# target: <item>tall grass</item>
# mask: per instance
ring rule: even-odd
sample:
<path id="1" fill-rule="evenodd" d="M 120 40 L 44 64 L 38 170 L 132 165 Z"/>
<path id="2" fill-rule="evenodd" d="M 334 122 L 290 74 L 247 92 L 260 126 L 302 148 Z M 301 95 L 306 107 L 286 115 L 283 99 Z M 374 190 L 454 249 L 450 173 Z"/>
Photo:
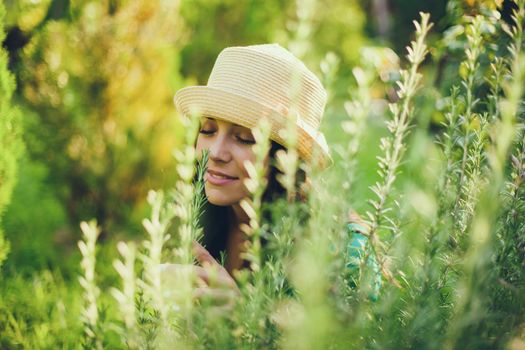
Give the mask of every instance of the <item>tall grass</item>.
<path id="1" fill-rule="evenodd" d="M 521 48 L 523 37 L 524 1 L 516 1 L 512 24 L 502 24 L 496 13 L 482 8 L 477 16 L 462 18 L 464 54 L 449 91 L 436 92 L 431 102 L 417 94 L 427 92 L 431 83 L 424 75 L 429 48 L 426 39 L 432 28 L 428 14 L 422 14 L 397 86 L 389 111 L 381 115 L 384 124 L 377 163 L 378 179 L 369 192 L 369 205 L 363 216 L 370 228 L 362 257 L 357 264 L 358 278 L 352 273 L 349 255 L 353 237 L 346 229 L 347 210 L 355 205 L 350 189 L 360 185 L 359 157 L 367 156 L 370 148 L 363 140 L 372 127 L 370 121 L 375 102 L 372 97 L 373 73 L 363 68 L 354 69 L 357 85 L 352 101 L 346 104 L 348 119 L 342 120 L 343 144 L 335 145 L 334 166 L 322 171 L 314 167 L 304 167 L 310 182 L 307 202 L 294 202 L 297 169 L 293 115 L 288 130 L 288 151 L 278 155 L 278 164 L 284 175 L 279 177 L 289 194 L 268 208 L 261 200 L 265 185 L 263 160 L 269 146 L 269 125 L 262 124 L 254 130 L 256 161 L 246 165 L 250 178 L 246 184 L 252 196 L 241 204 L 251 221 L 242 228 L 249 239 L 244 254 L 251 268 L 234 275 L 240 292 L 232 308 L 220 313 L 208 303 L 194 303 L 191 242 L 202 234 L 197 221 L 202 207 L 202 177 L 206 161 L 205 154 L 195 174 L 196 119 L 186 119 L 188 134 L 177 155 L 179 180 L 172 193 L 150 192 L 148 198 L 152 213 L 143 223 L 148 237 L 142 246 L 119 241 L 117 249 L 121 256 L 113 262 L 117 279 L 111 287 L 97 281 L 96 226 L 83 223 L 84 241 L 78 244 L 82 252 L 82 297 L 67 300 L 61 287 L 42 297 L 48 302 L 57 299 L 54 311 L 65 305 L 82 318 L 81 325 L 56 310 L 46 321 L 36 319 L 45 313 L 30 305 L 38 316 L 27 316 L 3 300 L 15 300 L 14 291 L 21 287 L 13 280 L 0 287 L 4 298 L 0 299 L 0 344 L 10 347 L 80 347 L 73 338 L 59 339 L 57 329 L 83 336 L 85 348 L 181 348 L 246 349 L 271 348 L 299 349 L 398 348 L 505 348 L 510 344 L 519 344 L 523 336 L 525 297 L 525 137 L 522 108 L 525 65 Z M 423 103 L 445 104 L 441 128 L 431 134 L 422 120 Z M 327 83 L 335 80 L 338 59 L 329 55 L 322 68 Z M 178 263 L 177 275 L 162 267 L 167 263 Z M 378 278 L 383 282 L 378 297 L 371 294 Z M 50 338 L 41 336 L 47 320 Z M 37 325 L 30 329 L 24 321 L 32 318 Z M 379 274 L 373 267 L 372 260 L 378 262 Z M 299 39 L 308 35 L 305 28 Z"/>

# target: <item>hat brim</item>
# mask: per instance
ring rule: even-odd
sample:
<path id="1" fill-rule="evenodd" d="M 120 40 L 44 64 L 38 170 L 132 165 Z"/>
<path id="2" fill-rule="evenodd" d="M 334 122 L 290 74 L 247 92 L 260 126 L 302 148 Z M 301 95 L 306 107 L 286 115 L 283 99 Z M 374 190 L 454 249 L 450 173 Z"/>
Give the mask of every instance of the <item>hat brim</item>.
<path id="1" fill-rule="evenodd" d="M 196 115 L 215 118 L 243 126 L 251 129 L 256 126 L 261 117 L 265 117 L 270 121 L 271 125 L 270 139 L 282 145 L 286 145 L 285 141 L 278 132 L 286 128 L 285 122 L 287 118 L 281 112 L 271 107 L 237 94 L 208 86 L 191 86 L 179 90 L 174 97 L 175 104 L 179 112 L 188 115 Z M 323 168 L 333 163 L 329 154 L 329 149 L 323 134 L 314 130 L 299 120 L 297 124 L 298 138 L 298 155 L 308 163 L 316 159 Z"/>

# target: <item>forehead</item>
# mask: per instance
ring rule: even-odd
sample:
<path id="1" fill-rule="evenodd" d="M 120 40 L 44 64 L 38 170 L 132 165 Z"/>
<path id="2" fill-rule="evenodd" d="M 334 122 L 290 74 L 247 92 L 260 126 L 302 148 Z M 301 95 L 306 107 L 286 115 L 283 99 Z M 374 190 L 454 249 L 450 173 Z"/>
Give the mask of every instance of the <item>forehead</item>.
<path id="1" fill-rule="evenodd" d="M 240 125 L 226 121 L 209 117 L 204 117 L 200 119 L 202 124 L 208 123 L 212 123 L 216 125 L 221 128 L 228 128 L 228 129 L 232 128 L 246 130 L 250 130 L 250 129 Z"/>

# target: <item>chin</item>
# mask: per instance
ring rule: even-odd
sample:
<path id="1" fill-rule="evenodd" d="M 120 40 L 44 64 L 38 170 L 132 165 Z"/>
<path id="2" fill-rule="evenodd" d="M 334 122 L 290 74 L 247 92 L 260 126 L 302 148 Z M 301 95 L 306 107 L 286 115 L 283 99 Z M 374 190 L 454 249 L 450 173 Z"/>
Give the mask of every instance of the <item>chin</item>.
<path id="1" fill-rule="evenodd" d="M 207 198 L 209 203 L 210 203 L 217 206 L 227 206 L 232 205 L 227 201 L 223 200 L 208 196 Z"/>
<path id="2" fill-rule="evenodd" d="M 241 200 L 241 198 L 236 198 L 237 196 L 233 197 L 230 195 L 223 193 L 220 191 L 214 190 L 210 190 L 206 189 L 206 195 L 208 202 L 214 205 L 219 206 L 230 206 L 236 204 L 238 204 Z"/>

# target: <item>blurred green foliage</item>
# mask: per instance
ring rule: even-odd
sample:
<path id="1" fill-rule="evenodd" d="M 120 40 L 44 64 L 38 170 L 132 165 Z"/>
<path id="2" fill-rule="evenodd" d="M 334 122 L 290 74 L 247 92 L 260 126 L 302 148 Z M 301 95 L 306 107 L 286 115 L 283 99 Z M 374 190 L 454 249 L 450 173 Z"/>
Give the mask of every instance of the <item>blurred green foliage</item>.
<path id="1" fill-rule="evenodd" d="M 178 125 L 171 99 L 176 89 L 189 84 L 204 84 L 218 52 L 227 46 L 276 41 L 293 49 L 315 71 L 327 52 L 334 52 L 339 60 L 335 79 L 330 83 L 332 100 L 326 111 L 331 120 L 323 126 L 334 143 L 345 137 L 337 125 L 346 117 L 341 103 L 350 96 L 355 85 L 351 70 L 355 64 L 378 71 L 379 78 L 372 88 L 375 100 L 391 100 L 398 62 L 395 52 L 380 48 L 362 49 L 364 45 L 387 41 L 400 51 L 409 41 L 412 21 L 419 10 L 429 10 L 440 29 L 446 28 L 464 13 L 476 8 L 473 2 L 441 1 L 421 4 L 403 1 L 384 2 L 389 31 L 385 37 L 381 31 L 381 1 L 358 1 L 299 2 L 279 0 L 265 1 L 154 1 L 146 3 L 134 1 L 82 1 L 54 0 L 38 1 L 5 1 L 8 10 L 5 21 L 8 32 L 4 45 L 9 51 L 9 65 L 18 83 L 15 99 L 22 113 L 27 149 L 13 203 L 5 218 L 8 236 L 17 242 L 14 247 L 13 266 L 26 262 L 29 268 L 56 264 L 56 250 L 67 252 L 78 238 L 78 221 L 96 216 L 105 233 L 115 238 L 139 231 L 140 218 L 144 215 L 146 191 L 151 188 L 168 188 L 174 183 L 175 175 L 171 150 L 176 147 L 184 130 Z M 375 152 L 370 146 L 367 154 L 359 153 L 360 185 L 354 205 L 359 209 L 365 202 L 361 200 L 374 180 Z M 377 145 L 376 139 L 384 132 L 380 119 L 373 118 L 365 139 L 366 145 Z M 437 52 L 438 66 L 453 67 L 443 75 L 438 68 L 435 79 L 448 82 L 455 73 L 450 56 L 443 58 Z M 435 112 L 430 104 L 423 104 L 439 120 L 439 109 Z M 443 44 L 448 49 L 453 45 L 448 38 Z M 454 42 L 462 49 L 461 38 Z"/>
<path id="2" fill-rule="evenodd" d="M 308 53 L 303 55 L 299 54 L 314 71 L 318 69 L 317 64 L 327 52 L 334 52 L 341 58 L 343 67 L 351 66 L 357 62 L 360 47 L 366 42 L 363 32 L 365 16 L 357 1 L 345 1 L 329 0 L 321 2 L 311 1 L 298 2 L 279 0 L 263 1 L 228 1 L 182 0 L 181 14 L 186 24 L 190 40 L 181 52 L 182 60 L 182 71 L 185 76 L 194 77 L 198 83 L 205 84 L 209 73 L 217 55 L 224 47 L 271 42 L 278 42 L 287 46 L 299 36 L 308 37 L 307 47 L 300 50 Z M 309 26 L 300 26 L 305 20 Z"/>
<path id="3" fill-rule="evenodd" d="M 181 144 L 185 130 L 180 125 L 171 99 L 179 87 L 205 83 L 217 55 L 224 47 L 276 41 L 289 48 L 325 81 L 330 98 L 322 128 L 331 144 L 337 167 L 326 185 L 326 210 L 335 215 L 324 218 L 319 232 L 338 226 L 350 205 L 362 213 L 369 209 L 370 187 L 378 178 L 376 156 L 380 154 L 380 139 L 388 133 L 385 123 L 389 102 L 397 101 L 396 87 L 405 47 L 413 37 L 412 22 L 420 11 L 429 11 L 436 25 L 430 36 L 431 53 L 425 62 L 423 88 L 415 103 L 416 115 L 394 197 L 404 198 L 394 210 L 405 235 L 391 249 L 403 288 L 387 285 L 377 305 L 348 292 L 351 300 L 339 304 L 335 318 L 326 304 L 307 311 L 327 322 L 318 328 L 317 318 L 304 324 L 322 335 L 378 348 L 436 348 L 448 341 L 450 347 L 503 347 L 523 329 L 525 238 L 523 192 L 523 139 L 508 168 L 511 175 L 491 250 L 475 258 L 488 260 L 472 276 L 462 270 L 469 241 L 459 248 L 444 234 L 456 224 L 448 216 L 434 226 L 439 201 L 438 182 L 447 161 L 431 138 L 442 134 L 451 103 L 455 102 L 464 119 L 466 96 L 451 96 L 450 89 L 467 76 L 464 64 L 470 15 L 487 14 L 482 33 L 486 41 L 475 78 L 474 97 L 486 97 L 492 59 L 505 55 L 508 40 L 501 29 L 512 22 L 510 1 L 460 0 L 419 1 L 411 0 L 322 1 L 136 0 L 71 1 L 67 0 L 3 0 L 8 13 L 0 12 L 0 21 L 7 33 L 0 55 L 0 264 L 6 251 L 2 228 L 12 247 L 0 278 L 0 348 L 46 348 L 76 346 L 83 328 L 78 317 L 82 297 L 77 280 L 79 256 L 76 245 L 79 220 L 96 218 L 103 228 L 96 269 L 98 286 L 105 292 L 118 281 L 112 262 L 116 255 L 115 240 L 144 238 L 139 222 L 146 214 L 146 192 L 151 188 L 171 188 L 177 179 L 172 151 Z M 291 311 L 307 312 L 293 302 L 264 304 L 279 273 L 274 270 L 263 288 L 235 322 L 244 326 L 231 330 L 228 323 L 203 319 L 202 337 L 211 344 L 277 344 L 279 328 L 295 330 L 298 341 L 310 338 L 298 319 L 278 318 Z M 355 159 L 345 158 L 349 115 L 348 100 L 366 102 L 366 124 Z M 101 306 L 107 346 L 119 347 L 114 300 L 103 292 Z M 462 292 L 472 296 L 473 310 L 454 311 L 454 302 Z M 301 266 L 305 277 L 319 265 L 315 259 Z M 155 315 L 142 311 L 142 324 L 154 323 Z M 274 323 L 265 328 L 260 322 L 271 310 Z M 475 112 L 487 110 L 489 102 L 482 99 Z M 479 117 L 467 127 L 478 130 Z M 471 284 L 461 290 L 462 277 Z M 476 280 L 488 284 L 479 289 Z M 438 233 L 433 236 L 428 231 L 435 227 Z M 333 201 L 345 197 L 345 204 Z"/>
<path id="4" fill-rule="evenodd" d="M 183 27 L 176 2 L 121 2 L 96 2 L 75 3 L 63 18 L 45 20 L 45 11 L 56 2 L 26 3 L 18 2 L 18 16 L 11 18 L 13 25 L 27 35 L 28 43 L 15 56 L 12 66 L 16 73 L 19 84 L 17 99 L 23 110 L 28 154 L 23 170 L 29 171 L 19 189 L 7 222 L 10 237 L 26 238 L 41 248 L 39 260 L 53 258 L 51 241 L 70 244 L 76 241 L 78 223 L 82 218 L 96 217 L 112 235 L 126 227 L 131 230 L 137 226 L 142 213 L 146 192 L 150 187 L 169 187 L 174 179 L 172 153 L 183 130 L 179 129 L 172 101 L 173 93 L 182 85 L 177 54 L 182 44 Z M 27 206 L 27 198 L 37 199 L 43 194 L 52 201 L 41 200 L 38 206 Z M 28 224 L 27 217 L 43 218 L 37 225 L 35 221 Z M 32 249 L 20 243 L 18 247 L 28 249 L 27 255 Z M 22 213 L 18 210 L 22 205 L 27 209 Z"/>
<path id="5" fill-rule="evenodd" d="M 4 43 L 10 54 L 10 66 L 19 84 L 15 98 L 22 111 L 28 152 L 22 168 L 21 182 L 6 220 L 8 236 L 17 240 L 12 263 L 17 265 L 36 252 L 35 247 L 40 247 L 38 259 L 31 259 L 30 268 L 57 260 L 52 247 L 63 247 L 65 252 L 78 238 L 78 221 L 95 216 L 103 228 L 103 237 L 117 237 L 137 232 L 144 213 L 146 192 L 151 188 L 169 188 L 175 181 L 174 162 L 171 152 L 178 144 L 183 130 L 178 123 L 171 98 L 178 88 L 191 84 L 204 83 L 218 52 L 227 46 L 276 41 L 306 53 L 303 59 L 318 71 L 317 64 L 327 52 L 334 51 L 340 58 L 342 67 L 350 67 L 359 60 L 359 48 L 366 40 L 362 33 L 366 17 L 357 2 L 330 1 L 329 5 L 311 1 L 299 7 L 294 1 L 243 2 L 221 1 L 154 1 L 146 3 L 134 1 L 93 1 L 71 2 L 65 0 L 33 1 L 6 1 L 8 35 Z M 350 73 L 342 70 L 340 82 Z M 42 218 L 28 223 L 27 217 Z M 40 205 L 27 205 L 27 200 L 33 203 L 38 200 Z M 39 201 L 40 195 L 50 200 Z"/>
<path id="6" fill-rule="evenodd" d="M 3 217 L 7 206 L 11 201 L 13 189 L 16 184 L 18 170 L 17 161 L 20 157 L 23 151 L 23 144 L 21 135 L 22 128 L 19 111 L 13 107 L 11 101 L 15 86 L 14 78 L 8 70 L 8 53 L 2 48 L 0 48 L 0 267 L 9 251 L 9 243 L 4 239 L 3 224 Z M 3 42 L 5 36 L 4 25 L 5 9 L 2 3 L 0 3 L 0 42 Z"/>

